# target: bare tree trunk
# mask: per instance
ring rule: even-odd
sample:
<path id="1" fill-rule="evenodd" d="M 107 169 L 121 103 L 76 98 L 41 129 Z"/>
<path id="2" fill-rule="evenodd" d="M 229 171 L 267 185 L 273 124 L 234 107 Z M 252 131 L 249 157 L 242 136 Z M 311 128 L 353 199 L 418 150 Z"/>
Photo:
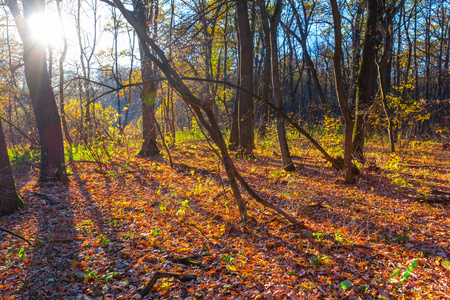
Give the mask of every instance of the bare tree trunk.
<path id="1" fill-rule="evenodd" d="M 265 14 L 265 12 L 262 12 L 261 18 L 263 33 L 263 46 L 262 48 L 264 52 L 262 77 L 261 90 L 261 97 L 269 102 L 270 92 L 271 63 L 270 36 L 270 28 L 268 22 L 268 18 Z M 269 109 L 267 103 L 261 103 L 261 108 L 260 121 L 258 129 L 258 136 L 263 137 L 267 134 L 267 129 Z M 263 0 L 260 3 L 264 4 Z"/>
<path id="2" fill-rule="evenodd" d="M 305 10 L 303 15 L 306 16 L 301 22 L 300 15 L 295 5 L 293 0 L 289 0 L 290 6 L 293 11 L 297 26 L 300 32 L 300 37 L 296 34 L 290 30 L 288 30 L 297 40 L 300 44 L 302 48 L 304 56 L 305 61 L 318 96 L 320 102 L 323 110 L 327 114 L 327 102 L 324 94 L 319 80 L 317 71 L 313 61 L 309 53 L 307 43 L 307 39 L 309 28 L 309 17 L 306 17 L 311 15 L 307 12 Z M 311 6 L 311 10 L 315 10 L 316 2 Z M 307 6 L 303 4 L 304 11 Z"/>
<path id="3" fill-rule="evenodd" d="M 239 42 L 239 85 L 249 91 L 253 91 L 253 41 L 249 23 L 247 2 L 244 0 L 237 0 L 236 8 L 237 24 L 237 30 Z M 254 147 L 254 121 L 253 98 L 247 94 L 243 93 L 239 93 L 239 95 L 235 100 L 239 102 L 236 108 L 238 109 L 238 121 L 239 143 L 238 150 L 246 154 L 252 154 Z"/>
<path id="4" fill-rule="evenodd" d="M 272 84 L 275 102 L 276 105 L 283 111 L 283 106 L 281 86 L 279 73 L 278 58 L 278 47 L 277 43 L 278 37 L 278 27 L 279 21 L 281 17 L 282 7 L 282 0 L 277 0 L 275 10 L 273 15 L 270 21 L 271 24 L 270 29 L 270 34 L 272 77 Z M 294 171 L 295 167 L 293 163 L 290 155 L 289 148 L 287 142 L 285 126 L 284 120 L 278 113 L 277 118 L 277 132 L 280 148 L 283 165 L 283 169 L 286 171 Z"/>
<path id="5" fill-rule="evenodd" d="M 72 148 L 73 142 L 69 132 L 67 123 L 65 110 L 64 87 L 64 62 L 66 57 L 67 51 L 67 39 L 62 18 L 61 9 L 61 1 L 57 1 L 57 6 L 59 21 L 61 27 L 63 32 L 63 50 L 60 57 L 59 62 L 59 94 L 60 110 L 62 125 L 63 125 L 64 135 L 68 143 L 70 148 Z M 73 149 L 70 149 L 70 154 Z"/>
<path id="6" fill-rule="evenodd" d="M 338 98 L 338 102 L 345 121 L 345 131 L 344 154 L 344 161 L 345 183 L 353 183 L 352 164 L 352 138 L 353 122 L 347 100 L 345 94 L 344 80 L 342 74 L 341 62 L 342 54 L 342 42 L 341 23 L 341 19 L 336 0 L 330 0 L 334 24 L 335 48 L 335 52 L 333 58 L 336 90 Z"/>
<path id="7" fill-rule="evenodd" d="M 450 25 L 449 23 L 447 30 L 447 42 L 445 54 L 444 70 L 448 70 L 447 71 L 444 76 L 443 81 L 444 89 L 442 97 L 442 99 L 450 98 L 450 75 L 448 71 L 449 70 L 450 60 Z"/>
<path id="8" fill-rule="evenodd" d="M 141 59 L 141 75 L 143 83 L 141 96 L 142 112 L 143 140 L 142 147 L 138 155 L 145 157 L 160 155 L 160 152 L 156 142 L 157 136 L 155 109 L 155 104 L 157 93 L 157 84 L 153 81 L 155 78 L 155 72 L 153 68 L 151 60 L 145 54 L 142 48 L 145 42 L 139 39 L 139 43 Z M 148 36 L 149 34 L 149 30 L 148 26 L 152 19 L 156 18 L 156 15 L 149 16 L 148 14 L 152 12 L 155 14 L 154 8 L 149 12 L 148 4 L 147 0 L 135 0 L 134 2 L 136 18 L 140 27 Z"/>
<path id="9" fill-rule="evenodd" d="M 11 168 L 8 154 L 6 144 L 5 137 L 3 131 L 1 117 L 0 119 L 0 216 L 8 215 L 14 212 L 18 207 L 23 207 L 24 203 L 18 194 L 16 190 L 15 184 Z"/>
<path id="10" fill-rule="evenodd" d="M 368 12 L 367 16 L 366 29 L 363 45 L 362 56 L 358 78 L 356 102 L 356 115 L 353 134 L 353 153 L 356 158 L 364 162 L 364 146 L 366 134 L 366 123 L 370 108 L 373 104 L 376 87 L 377 72 L 376 67 L 376 63 L 377 51 L 379 43 L 377 36 L 377 22 L 379 10 L 378 9 L 378 0 L 367 0 L 367 8 Z"/>
<path id="11" fill-rule="evenodd" d="M 362 28 L 364 24 L 363 20 L 364 6 L 365 0 L 359 0 L 357 4 L 357 10 L 356 15 L 354 20 L 354 24 L 352 24 L 352 46 L 351 53 L 352 59 L 351 64 L 351 68 L 349 80 L 349 86 L 348 99 L 354 106 L 356 95 L 356 85 L 361 54 L 360 49 L 361 38 L 361 34 Z"/>
<path id="12" fill-rule="evenodd" d="M 384 11 L 384 22 L 380 22 L 384 33 L 384 48 L 380 63 L 377 63 L 377 68 L 379 79 L 381 96 L 384 112 L 389 126 L 387 127 L 391 153 L 395 153 L 395 143 L 393 135 L 393 126 L 387 100 L 387 94 L 389 93 L 390 85 L 391 63 L 392 43 L 393 45 L 392 39 L 394 34 L 393 25 L 393 20 L 395 16 L 400 10 L 404 4 L 404 0 L 402 0 L 397 4 L 397 0 L 386 4 L 382 8 Z M 401 22 L 401 15 L 400 20 Z"/>
<path id="13" fill-rule="evenodd" d="M 146 35 L 145 31 L 140 28 L 131 12 L 127 10 L 120 0 L 113 0 L 113 2 L 120 10 L 130 24 L 135 28 L 140 39 L 147 44 L 142 44 L 146 55 L 158 66 L 165 75 L 170 85 L 176 89 L 185 102 L 189 104 L 196 114 L 199 120 L 208 132 L 219 149 L 221 156 L 229 181 L 232 190 L 243 221 L 248 220 L 247 210 L 238 186 L 236 181 L 237 177 L 241 183 L 243 182 L 232 161 L 227 149 L 226 145 L 211 107 L 210 103 L 200 100 L 194 96 L 190 90 L 185 84 L 180 76 L 171 66 L 164 53 L 152 39 Z M 268 207 L 276 210 L 281 213 L 281 210 L 266 202 L 259 199 L 257 201 Z M 295 218 L 291 217 L 283 212 L 282 214 L 291 222 L 296 222 Z M 209 122 L 206 121 L 202 112 L 206 114 Z M 254 193 L 246 184 L 245 189 Z M 155 55 L 150 51 L 147 45 L 151 47 Z"/>
<path id="14" fill-rule="evenodd" d="M 9 0 L 7 3 L 19 29 L 20 35 L 23 43 L 24 51 L 25 75 L 36 119 L 37 127 L 39 132 L 41 149 L 41 159 L 40 182 L 57 181 L 65 183 L 69 181 L 66 172 L 64 157 L 64 149 L 60 118 L 53 91 L 51 86 L 48 72 L 44 45 L 34 42 L 30 30 L 24 22 L 32 14 L 44 11 L 45 7 L 45 0 L 24 0 L 23 5 L 24 15 L 23 20 L 16 0 Z"/>

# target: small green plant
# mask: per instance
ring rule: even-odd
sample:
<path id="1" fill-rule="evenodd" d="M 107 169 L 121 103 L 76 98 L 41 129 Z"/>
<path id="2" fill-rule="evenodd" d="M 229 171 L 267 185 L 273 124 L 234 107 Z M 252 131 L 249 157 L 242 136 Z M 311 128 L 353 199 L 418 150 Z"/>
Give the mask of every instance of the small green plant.
<path id="1" fill-rule="evenodd" d="M 22 258 L 26 253 L 25 249 L 23 248 L 22 247 L 19 251 L 18 256 L 20 258 Z"/>
<path id="2" fill-rule="evenodd" d="M 102 281 L 105 283 L 107 283 L 111 280 L 110 279 L 114 278 L 117 274 L 116 272 L 111 272 L 107 273 L 107 274 L 103 276 Z"/>
<path id="3" fill-rule="evenodd" d="M 340 285 L 342 289 L 346 290 L 352 287 L 352 282 L 349 280 L 345 280 L 341 282 Z"/>
<path id="4" fill-rule="evenodd" d="M 409 277 L 411 273 L 415 267 L 417 263 L 418 259 L 415 259 L 412 264 L 407 270 L 403 276 L 402 281 L 401 279 L 401 283 L 405 283 L 403 282 L 406 281 Z"/>
<path id="5" fill-rule="evenodd" d="M 351 244 L 354 242 L 349 238 L 348 238 L 342 230 L 338 230 L 335 234 L 335 238 L 337 242 L 338 241 L 344 244 Z"/>
<path id="6" fill-rule="evenodd" d="M 128 232 L 121 237 L 120 241 L 123 242 L 127 239 L 132 238 L 134 236 L 134 232 L 128 231 L 130 232 Z"/>
<path id="7" fill-rule="evenodd" d="M 318 239 L 321 239 L 324 235 L 324 233 L 312 233 L 312 235 Z"/>
<path id="8" fill-rule="evenodd" d="M 40 160 L 40 150 L 38 149 L 27 149 L 11 148 L 13 149 L 8 149 L 8 153 L 10 160 L 12 166 L 19 166 L 26 165 L 30 163 L 38 163 Z"/>
<path id="9" fill-rule="evenodd" d="M 85 274 L 84 276 L 86 280 L 97 280 L 99 278 L 96 272 L 97 271 L 90 271 L 86 273 Z"/>
<path id="10" fill-rule="evenodd" d="M 234 264 L 234 258 L 231 253 L 231 255 L 224 254 L 223 256 L 222 254 L 222 260 L 223 260 L 229 263 L 230 264 Z"/>
<path id="11" fill-rule="evenodd" d="M 395 238 L 395 241 L 398 243 L 404 243 L 408 241 L 409 239 L 407 233 L 403 233 L 399 235 Z"/>
<path id="12" fill-rule="evenodd" d="M 186 213 L 186 209 L 189 208 L 189 200 L 185 199 L 187 200 L 183 200 L 182 203 L 182 208 L 181 208 L 176 212 L 180 215 L 184 215 Z"/>
<path id="13" fill-rule="evenodd" d="M 329 261 L 328 257 L 324 255 L 317 255 L 319 256 L 314 256 L 310 258 L 309 259 L 310 264 L 313 265 L 318 266 L 326 264 L 325 265 L 329 262 Z"/>
<path id="14" fill-rule="evenodd" d="M 103 248 L 107 248 L 109 246 L 110 240 L 107 236 L 106 234 L 101 234 L 100 237 L 100 243 Z"/>

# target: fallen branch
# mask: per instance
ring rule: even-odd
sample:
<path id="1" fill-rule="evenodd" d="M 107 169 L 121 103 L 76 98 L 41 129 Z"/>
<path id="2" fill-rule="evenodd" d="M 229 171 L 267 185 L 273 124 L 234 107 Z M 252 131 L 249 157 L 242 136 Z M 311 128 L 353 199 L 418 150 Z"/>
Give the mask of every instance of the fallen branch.
<path id="1" fill-rule="evenodd" d="M 41 193 L 36 192 L 32 192 L 32 194 L 36 196 L 44 199 L 51 205 L 56 205 L 61 203 L 55 200 L 49 196 Z"/>
<path id="2" fill-rule="evenodd" d="M 0 230 L 5 232 L 16 237 L 21 239 L 25 241 L 31 246 L 33 246 L 31 242 L 25 238 L 13 232 L 8 230 L 1 227 L 0 226 Z"/>
<path id="3" fill-rule="evenodd" d="M 174 278 L 179 280 L 185 282 L 198 279 L 196 275 L 186 275 L 171 273 L 160 272 L 156 272 L 143 290 L 139 293 L 141 297 L 145 297 L 156 283 L 158 279 L 163 278 Z"/>
<path id="4" fill-rule="evenodd" d="M 279 229 L 278 231 L 282 231 L 288 229 L 298 227 L 306 228 L 303 221 L 300 221 L 293 224 L 290 224 Z"/>
<path id="5" fill-rule="evenodd" d="M 420 202 L 431 203 L 441 203 L 445 204 L 450 203 L 450 197 L 417 197 L 413 199 Z"/>
<path id="6" fill-rule="evenodd" d="M 189 223 L 187 225 L 191 226 L 198 230 L 200 233 L 200 234 L 204 236 L 208 243 L 210 243 L 210 239 L 203 233 L 201 229 L 196 226 L 195 224 Z"/>
<path id="7" fill-rule="evenodd" d="M 230 190 L 228 189 L 226 189 L 224 190 L 212 198 L 212 201 L 214 201 L 218 199 L 222 196 L 229 192 Z"/>
<path id="8" fill-rule="evenodd" d="M 450 192 L 448 192 L 437 190 L 432 190 L 431 194 L 435 195 L 450 196 Z"/>
<path id="9" fill-rule="evenodd" d="M 260 197 L 249 185 L 242 176 L 238 173 L 236 169 L 234 169 L 234 174 L 236 178 L 241 184 L 248 193 L 258 202 L 264 206 L 272 209 L 276 211 L 283 216 L 290 222 L 294 224 L 298 222 L 297 219 L 287 213 L 280 208 L 268 202 Z"/>

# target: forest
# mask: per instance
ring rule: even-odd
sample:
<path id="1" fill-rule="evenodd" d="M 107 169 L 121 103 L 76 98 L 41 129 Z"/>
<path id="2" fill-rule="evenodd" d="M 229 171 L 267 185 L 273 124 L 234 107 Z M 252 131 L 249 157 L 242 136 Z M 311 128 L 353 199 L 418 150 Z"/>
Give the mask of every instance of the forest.
<path id="1" fill-rule="evenodd" d="M 450 2 L 446 0 L 213 0 L 71 0 L 0 0 L 0 299 L 450 299 Z"/>

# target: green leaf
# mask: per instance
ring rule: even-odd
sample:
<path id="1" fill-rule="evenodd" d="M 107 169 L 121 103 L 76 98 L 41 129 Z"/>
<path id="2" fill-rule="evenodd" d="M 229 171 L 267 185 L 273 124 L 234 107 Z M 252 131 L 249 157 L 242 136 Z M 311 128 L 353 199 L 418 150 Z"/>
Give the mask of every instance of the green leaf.
<path id="1" fill-rule="evenodd" d="M 445 260 L 443 260 L 442 259 L 441 264 L 445 269 L 450 270 L 450 262 Z"/>
<path id="2" fill-rule="evenodd" d="M 147 93 L 144 98 L 144 102 L 147 106 L 151 106 L 155 104 L 157 95 L 156 91 L 151 91 Z"/>
<path id="3" fill-rule="evenodd" d="M 361 290 L 366 291 L 370 288 L 368 286 L 362 285 L 358 288 Z"/>
<path id="4" fill-rule="evenodd" d="M 418 259 L 417 259 L 412 263 L 411 267 L 408 268 L 403 277 L 402 282 L 403 283 L 410 275 L 412 271 L 415 267 L 417 263 Z"/>
<path id="5" fill-rule="evenodd" d="M 24 248 L 21 248 L 19 251 L 19 255 L 18 253 L 19 258 L 22 258 L 23 255 L 24 257 L 25 253 L 26 253 Z"/>
<path id="6" fill-rule="evenodd" d="M 346 280 L 342 282 L 341 281 L 341 285 L 340 283 L 342 289 L 346 290 L 350 288 L 352 285 L 352 284 L 350 280 Z"/>

